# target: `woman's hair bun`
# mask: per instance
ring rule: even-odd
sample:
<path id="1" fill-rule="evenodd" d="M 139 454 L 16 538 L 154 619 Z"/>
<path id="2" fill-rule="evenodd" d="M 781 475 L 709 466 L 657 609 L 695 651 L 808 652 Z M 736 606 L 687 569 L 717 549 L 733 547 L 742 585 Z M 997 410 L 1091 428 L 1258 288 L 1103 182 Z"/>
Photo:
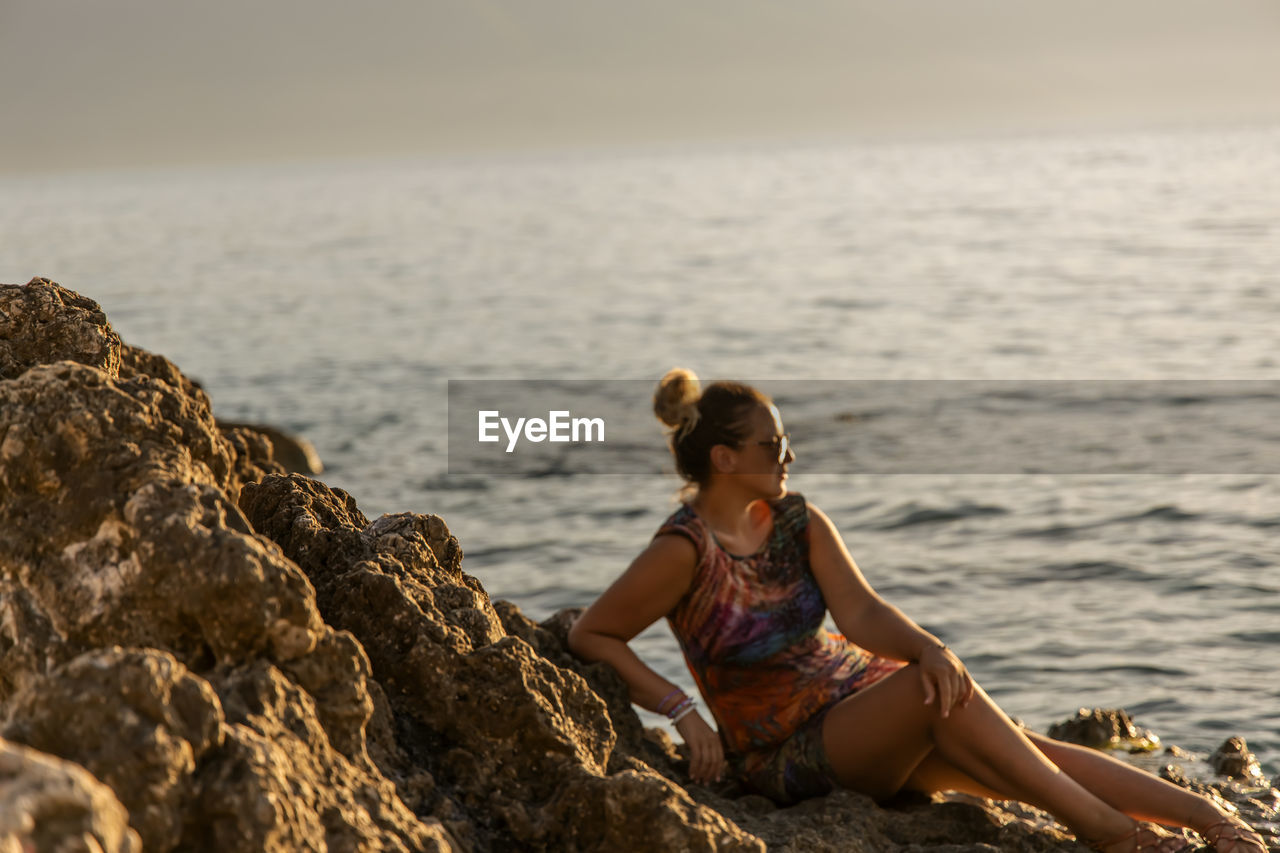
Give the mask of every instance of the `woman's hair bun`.
<path id="1" fill-rule="evenodd" d="M 678 433 L 685 433 L 696 425 L 699 417 L 698 402 L 701 396 L 699 381 L 693 372 L 685 368 L 673 368 L 662 377 L 653 400 L 655 414 L 667 426 L 678 428 Z"/>

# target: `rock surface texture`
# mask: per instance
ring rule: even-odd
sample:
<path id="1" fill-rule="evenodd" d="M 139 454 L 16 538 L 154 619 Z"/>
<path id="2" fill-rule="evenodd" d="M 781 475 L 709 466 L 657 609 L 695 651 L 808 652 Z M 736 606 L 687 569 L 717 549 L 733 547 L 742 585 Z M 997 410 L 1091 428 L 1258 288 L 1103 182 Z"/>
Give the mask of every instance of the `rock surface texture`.
<path id="1" fill-rule="evenodd" d="M 573 610 L 535 624 L 510 603 L 491 600 L 477 579 L 463 571 L 463 550 L 440 517 L 412 512 L 366 519 L 351 495 L 300 474 L 284 474 L 269 437 L 243 425 L 218 425 L 206 394 L 166 359 L 122 343 L 95 302 L 39 278 L 24 286 L 0 285 L 0 736 L 0 849 L 137 851 L 697 850 L 714 851 L 1081 850 L 1062 828 L 1032 808 L 959 797 L 903 800 L 886 808 L 846 791 L 783 809 L 727 783 L 710 789 L 688 781 L 686 754 L 661 730 L 643 728 L 613 670 L 574 659 L 564 644 Z M 1222 764 L 1239 777 L 1205 790 L 1229 790 L 1275 815 L 1274 791 L 1251 770 L 1244 742 L 1225 750 Z"/>

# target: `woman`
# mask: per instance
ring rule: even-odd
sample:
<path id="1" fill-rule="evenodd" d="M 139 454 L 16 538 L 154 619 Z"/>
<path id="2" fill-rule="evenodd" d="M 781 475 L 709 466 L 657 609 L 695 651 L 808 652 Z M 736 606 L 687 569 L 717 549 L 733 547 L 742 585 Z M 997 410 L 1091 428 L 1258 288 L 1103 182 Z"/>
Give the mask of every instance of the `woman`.
<path id="1" fill-rule="evenodd" d="M 784 487 L 794 456 L 775 405 L 758 390 L 736 383 L 715 383 L 700 394 L 694 374 L 678 368 L 665 375 L 654 397 L 655 412 L 668 427 L 677 470 L 686 481 L 683 505 L 663 523 L 649 545 L 571 628 L 568 641 L 575 655 L 610 663 L 628 684 L 633 703 L 669 716 L 690 750 L 690 777 L 701 784 L 720 779 L 727 768 L 754 789 L 785 804 L 844 786 L 882 799 L 905 788 L 925 792 L 957 790 L 992 798 L 1020 800 L 1046 809 L 1106 853 L 1188 850 L 1188 842 L 1155 824 L 1191 827 L 1222 853 L 1266 853 L 1261 837 L 1207 799 L 1091 750 L 1057 742 L 1018 728 L 973 681 L 957 655 L 870 589 L 827 515 Z M 667 617 L 719 732 L 698 711 L 696 701 L 640 661 L 626 643 L 656 619 Z M 842 635 L 821 628 L 828 609 Z"/>

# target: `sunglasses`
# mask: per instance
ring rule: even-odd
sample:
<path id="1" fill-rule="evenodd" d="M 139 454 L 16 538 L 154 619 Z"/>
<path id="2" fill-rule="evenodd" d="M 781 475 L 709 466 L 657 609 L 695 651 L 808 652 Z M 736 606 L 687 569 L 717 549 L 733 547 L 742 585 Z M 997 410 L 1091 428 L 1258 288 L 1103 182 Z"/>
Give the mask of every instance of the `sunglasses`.
<path id="1" fill-rule="evenodd" d="M 773 436 L 770 440 L 753 442 L 755 444 L 768 447 L 775 451 L 778 464 L 783 464 L 790 449 L 790 440 L 789 433 L 783 433 L 785 434 Z"/>

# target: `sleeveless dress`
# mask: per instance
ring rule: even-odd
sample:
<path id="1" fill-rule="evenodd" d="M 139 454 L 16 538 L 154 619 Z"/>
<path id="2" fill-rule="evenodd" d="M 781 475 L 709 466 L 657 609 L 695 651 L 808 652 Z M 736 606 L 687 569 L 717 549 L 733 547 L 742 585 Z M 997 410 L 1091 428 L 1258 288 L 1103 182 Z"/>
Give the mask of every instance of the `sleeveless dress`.
<path id="1" fill-rule="evenodd" d="M 773 516 L 773 531 L 764 546 L 753 555 L 733 555 L 723 548 L 703 519 L 687 503 L 667 518 L 654 536 L 675 533 L 689 538 L 697 550 L 698 560 L 691 588 L 666 617 L 707 707 L 715 719 L 730 768 L 748 787 L 784 804 L 828 792 L 838 785 L 821 743 L 821 721 L 829 709 L 841 699 L 904 666 L 903 662 L 879 658 L 823 627 L 827 607 L 809 565 L 809 512 L 804 496 L 794 492 L 768 502 Z"/>

